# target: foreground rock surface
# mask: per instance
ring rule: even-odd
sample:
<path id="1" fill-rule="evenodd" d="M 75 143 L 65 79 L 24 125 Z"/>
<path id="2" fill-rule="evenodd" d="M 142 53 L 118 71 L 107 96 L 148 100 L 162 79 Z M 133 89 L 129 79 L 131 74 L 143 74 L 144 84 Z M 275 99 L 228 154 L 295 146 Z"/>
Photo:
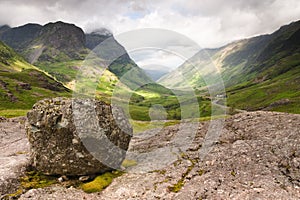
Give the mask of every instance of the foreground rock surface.
<path id="1" fill-rule="evenodd" d="M 132 129 L 128 121 L 120 109 L 114 109 L 114 116 L 111 106 L 102 102 L 89 99 L 75 99 L 55 98 L 53 99 L 47 99 L 40 101 L 34 105 L 32 110 L 27 114 L 28 122 L 26 126 L 26 130 L 31 148 L 31 165 L 39 171 L 49 175 L 86 175 L 100 173 L 110 170 L 112 168 L 119 168 L 125 156 L 131 137 Z M 114 118 L 118 119 L 118 123 L 122 125 L 122 130 L 117 123 Z"/>
<path id="2" fill-rule="evenodd" d="M 222 134 L 212 150 L 202 161 L 198 161 L 200 149 L 209 126 L 208 121 L 200 124 L 195 138 L 188 150 L 180 155 L 176 161 L 158 170 L 139 172 L 145 161 L 137 157 L 138 166 L 129 168 L 129 172 L 120 177 L 114 179 L 113 183 L 100 193 L 88 194 L 78 189 L 72 188 L 64 188 L 61 184 L 46 188 L 30 190 L 21 196 L 20 199 L 99 199 L 103 200 L 112 199 L 228 199 L 300 199 L 300 115 L 268 112 L 250 112 L 236 115 L 226 120 Z M 167 127 L 160 131 L 148 131 L 134 136 L 131 141 L 128 156 L 131 152 L 136 153 L 150 152 L 165 146 L 173 146 L 172 141 L 178 131 L 179 125 Z M 153 157 L 153 162 L 160 162 L 159 157 Z M 174 189 L 176 185 L 180 186 L 176 193 Z"/>
<path id="3" fill-rule="evenodd" d="M 7 119 L 0 117 L 0 199 L 4 194 L 11 193 L 15 192 L 19 187 L 20 183 L 19 182 L 19 178 L 23 173 L 25 169 L 29 162 L 29 145 L 28 141 L 26 137 L 24 126 L 26 118 L 25 117 L 21 118 Z"/>
<path id="4" fill-rule="evenodd" d="M 105 199 L 224 199 L 300 199 L 300 115 L 266 112 L 254 112 L 252 113 L 245 113 L 236 115 L 226 120 L 223 132 L 213 149 L 202 161 L 198 160 L 199 151 L 205 135 L 208 129 L 208 123 L 203 123 L 199 126 L 198 133 L 192 145 L 184 155 L 171 165 L 152 173 L 147 173 L 143 175 L 136 173 L 129 173 L 113 182 L 99 197 Z M 134 146 L 135 151 L 142 151 L 150 145 L 154 148 L 162 143 L 167 143 L 171 134 L 176 134 L 178 126 L 166 128 L 163 132 L 165 137 L 156 135 L 144 141 L 142 138 L 135 139 L 132 144 L 132 149 Z M 155 138 L 159 138 L 160 143 L 154 143 Z M 176 194 L 174 186 L 180 186 Z"/>

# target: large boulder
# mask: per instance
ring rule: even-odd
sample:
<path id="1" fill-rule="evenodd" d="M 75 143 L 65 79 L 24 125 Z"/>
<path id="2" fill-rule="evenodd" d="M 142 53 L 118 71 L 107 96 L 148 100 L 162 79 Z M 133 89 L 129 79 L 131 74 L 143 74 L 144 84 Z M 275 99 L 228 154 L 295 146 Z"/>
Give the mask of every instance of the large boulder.
<path id="1" fill-rule="evenodd" d="M 31 151 L 31 163 L 37 170 L 50 175 L 84 175 L 100 173 L 113 169 L 119 168 L 126 155 L 129 143 L 132 136 L 132 129 L 122 110 L 118 108 L 113 108 L 106 103 L 90 99 L 77 99 L 55 98 L 53 99 L 46 99 L 38 102 L 33 106 L 32 110 L 28 112 L 27 117 L 26 132 L 30 143 Z"/>

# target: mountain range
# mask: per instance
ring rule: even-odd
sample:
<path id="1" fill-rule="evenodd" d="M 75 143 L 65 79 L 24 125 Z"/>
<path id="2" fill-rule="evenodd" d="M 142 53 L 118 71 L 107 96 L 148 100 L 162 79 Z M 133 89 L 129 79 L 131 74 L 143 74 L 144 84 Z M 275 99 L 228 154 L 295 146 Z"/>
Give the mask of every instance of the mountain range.
<path id="1" fill-rule="evenodd" d="M 274 33 L 236 41 L 222 47 L 214 49 L 203 49 L 172 72 L 162 74 L 158 71 L 146 71 L 155 80 L 159 78 L 156 83 L 130 58 L 125 49 L 114 37 L 111 32 L 103 28 L 90 33 L 86 33 L 78 26 L 58 21 L 44 25 L 34 24 L 28 24 L 18 27 L 10 27 L 6 25 L 0 27 L 0 64 L 1 68 L 0 75 L 1 109 L 13 109 L 28 110 L 36 100 L 53 96 L 70 96 L 80 69 L 88 55 L 95 55 L 101 60 L 108 60 L 110 64 L 97 84 L 97 97 L 106 100 L 112 96 L 116 85 L 121 82 L 121 93 L 126 94 L 131 94 L 131 115 L 136 119 L 149 120 L 149 108 L 156 104 L 162 104 L 167 111 L 170 119 L 180 119 L 180 106 L 177 97 L 169 88 L 182 95 L 186 85 L 193 86 L 199 101 L 199 109 L 203 117 L 211 114 L 211 101 L 216 96 L 210 96 L 207 90 L 208 83 L 213 83 L 221 74 L 226 90 L 227 102 L 229 107 L 247 110 L 259 110 L 263 109 L 299 113 L 300 95 L 300 21 L 283 26 Z M 86 85 L 95 84 L 86 78 Z M 100 53 L 97 48 L 100 43 L 103 47 Z M 217 68 L 214 72 L 210 68 L 212 64 Z M 190 97 L 185 97 L 184 101 L 188 104 Z M 122 98 L 118 98 L 118 102 L 123 103 Z M 226 99 L 222 99 L 223 105 Z M 183 75 L 184 79 L 178 78 Z M 131 77 L 125 80 L 124 77 Z"/>
<path id="2" fill-rule="evenodd" d="M 21 62 L 45 76 L 52 80 L 66 89 L 66 93 L 62 94 L 56 94 L 56 96 L 71 96 L 78 77 L 82 75 L 81 68 L 85 63 L 85 59 L 91 57 L 100 62 L 95 62 L 95 68 L 102 69 L 101 62 L 104 61 L 111 64 L 100 74 L 97 81 L 90 79 L 88 76 L 81 80 L 82 92 L 87 88 L 91 87 L 96 89 L 96 97 L 105 101 L 109 102 L 117 83 L 120 87 L 120 95 L 132 95 L 132 101 L 141 103 L 137 106 L 132 104 L 131 112 L 140 119 L 149 119 L 148 111 L 149 105 L 148 98 L 155 97 L 152 101 L 161 101 L 160 95 L 165 96 L 162 98 L 167 98 L 171 93 L 168 89 L 155 83 L 151 78 L 147 76 L 143 70 L 137 66 L 135 62 L 130 58 L 123 46 L 119 44 L 108 30 L 102 29 L 87 34 L 80 28 L 73 24 L 60 22 L 50 23 L 43 26 L 38 24 L 28 24 L 18 27 L 11 28 L 7 25 L 0 27 L 0 38 L 3 48 L 9 48 L 13 55 L 16 55 L 13 62 L 5 68 L 15 68 L 16 63 Z M 4 95 L 3 100 L 3 109 L 22 109 L 27 110 L 33 105 L 34 101 L 28 101 L 25 107 L 15 103 L 9 98 Z M 27 102 L 27 94 L 23 93 L 19 95 L 17 102 Z M 19 66 L 19 71 L 30 78 L 30 73 Z M 116 97 L 120 105 L 124 101 L 123 97 Z M 2 60 L 6 62 L 8 60 L 3 53 Z M 19 91 L 11 90 L 10 92 L 15 95 Z M 9 74 L 3 74 L 3 81 Z M 174 99 L 175 105 L 175 109 L 179 106 Z M 101 44 L 102 49 L 96 47 Z M 150 83 L 149 87 L 143 83 Z M 25 83 L 30 83 L 28 79 Z M 38 81 L 35 85 L 39 85 Z M 35 101 L 40 99 L 37 97 Z M 43 98 L 48 97 L 43 95 Z M 36 97 L 32 96 L 33 100 Z M 174 109 L 174 106 L 169 108 Z"/>
<path id="3" fill-rule="evenodd" d="M 115 74 L 119 78 L 129 71 L 134 70 L 137 72 L 136 77 L 138 84 L 142 84 L 144 80 L 151 81 L 145 74 L 130 58 L 125 50 L 113 37 L 111 33 L 101 31 L 85 34 L 82 29 L 73 24 L 70 24 L 59 21 L 54 23 L 49 23 L 43 26 L 38 24 L 27 24 L 19 27 L 11 28 L 7 26 L 3 26 L 0 32 L 0 40 L 10 46 L 30 63 L 35 65 L 47 72 L 60 81 L 66 83 L 74 80 L 75 77 L 70 77 L 63 71 L 61 65 L 57 67 L 56 64 L 61 63 L 71 71 L 73 66 L 75 63 L 79 65 L 95 47 L 108 38 L 112 38 L 109 42 L 107 52 L 121 51 L 123 55 L 115 60 L 109 67 L 109 70 Z"/>
<path id="4" fill-rule="evenodd" d="M 300 20 L 287 25 L 283 26 L 274 33 L 241 40 L 233 42 L 220 48 L 212 49 L 203 49 L 175 70 L 159 79 L 158 83 L 171 88 L 183 88 L 188 85 L 200 90 L 208 84 L 205 82 L 215 82 L 218 77 L 218 73 L 222 78 L 227 92 L 229 106 L 248 110 L 269 109 L 273 110 L 295 112 L 299 113 L 300 92 Z M 219 70 L 212 70 L 210 65 L 214 65 Z M 178 78 L 182 73 L 184 80 Z"/>

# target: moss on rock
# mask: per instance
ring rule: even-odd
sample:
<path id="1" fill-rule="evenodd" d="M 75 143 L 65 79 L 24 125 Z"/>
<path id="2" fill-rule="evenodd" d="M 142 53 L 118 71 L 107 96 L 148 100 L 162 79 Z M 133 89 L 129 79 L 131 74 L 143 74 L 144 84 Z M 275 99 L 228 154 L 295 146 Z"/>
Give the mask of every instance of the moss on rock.
<path id="1" fill-rule="evenodd" d="M 99 192 L 101 191 L 112 183 L 113 179 L 123 174 L 124 173 L 119 171 L 115 171 L 113 172 L 107 172 L 103 174 L 96 177 L 93 181 L 86 183 L 82 184 L 81 187 L 82 190 L 87 193 Z"/>

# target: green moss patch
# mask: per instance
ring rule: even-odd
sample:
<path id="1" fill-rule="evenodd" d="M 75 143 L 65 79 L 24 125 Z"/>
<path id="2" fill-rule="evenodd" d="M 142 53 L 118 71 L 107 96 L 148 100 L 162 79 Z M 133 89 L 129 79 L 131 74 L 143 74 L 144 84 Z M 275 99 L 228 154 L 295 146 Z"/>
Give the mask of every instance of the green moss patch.
<path id="1" fill-rule="evenodd" d="M 43 173 L 32 171 L 28 172 L 27 172 L 25 176 L 20 178 L 21 187 L 26 190 L 46 187 L 54 184 L 57 183 L 56 177 L 48 176 L 41 174 Z"/>
<path id="2" fill-rule="evenodd" d="M 3 109 L 5 110 L 0 110 L 0 116 L 7 117 L 5 118 L 10 118 L 22 116 L 26 116 L 26 115 L 28 111 L 29 110 L 15 109 Z"/>
<path id="3" fill-rule="evenodd" d="M 179 192 L 184 185 L 184 179 L 180 179 L 177 183 L 170 187 L 168 187 L 169 190 L 176 193 Z"/>
<path id="4" fill-rule="evenodd" d="M 191 159 L 186 155 L 183 153 L 182 152 L 181 157 L 187 159 L 192 163 L 190 164 L 192 165 L 188 166 L 187 170 L 183 173 L 181 178 L 173 185 L 168 187 L 168 190 L 172 192 L 176 192 L 175 193 L 179 192 L 184 185 L 185 183 L 186 178 L 188 175 L 192 170 L 195 166 L 195 165 L 198 161 L 199 160 Z"/>
<path id="5" fill-rule="evenodd" d="M 1 198 L 5 199 L 3 200 L 9 199 L 13 199 L 18 198 L 21 194 L 22 196 L 23 190 L 22 189 L 18 189 L 16 192 L 9 194 L 8 194 Z"/>
<path id="6" fill-rule="evenodd" d="M 124 173 L 117 171 L 113 171 L 115 172 L 107 172 L 103 174 L 96 177 L 93 181 L 86 183 L 85 183 L 80 186 L 83 191 L 87 193 L 99 192 L 101 191 L 112 183 L 113 179 L 123 174 Z"/>
<path id="7" fill-rule="evenodd" d="M 27 191 L 31 189 L 42 188 L 50 186 L 57 183 L 56 177 L 43 175 L 42 173 L 34 171 L 27 171 L 24 176 L 20 178 L 20 186 L 14 193 L 8 194 L 3 197 L 3 199 L 15 199 Z"/>

